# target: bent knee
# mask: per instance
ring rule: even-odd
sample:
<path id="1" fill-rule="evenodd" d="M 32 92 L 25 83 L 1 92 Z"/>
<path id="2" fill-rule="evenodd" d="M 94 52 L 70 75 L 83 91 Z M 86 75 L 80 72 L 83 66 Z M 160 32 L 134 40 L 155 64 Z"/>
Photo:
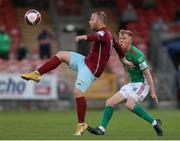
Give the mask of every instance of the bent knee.
<path id="1" fill-rule="evenodd" d="M 64 62 L 69 63 L 70 59 L 70 55 L 69 52 L 65 51 L 59 51 L 56 55 L 60 60 Z"/>
<path id="2" fill-rule="evenodd" d="M 60 59 L 65 57 L 66 55 L 67 57 L 67 52 L 65 51 L 58 51 L 60 52 L 56 53 L 56 56 Z"/>
<path id="3" fill-rule="evenodd" d="M 75 88 L 74 91 L 74 97 L 76 98 L 84 96 L 84 92 L 83 94 L 79 89 Z"/>
<path id="4" fill-rule="evenodd" d="M 111 99 L 107 99 L 106 102 L 106 106 L 109 106 L 114 107 L 115 105 L 115 104 Z"/>
<path id="5" fill-rule="evenodd" d="M 133 98 L 131 99 L 132 98 L 128 99 L 128 100 L 125 105 L 129 110 L 133 110 L 134 106 L 135 106 L 136 102 Z"/>
<path id="6" fill-rule="evenodd" d="M 128 102 L 124 105 L 126 106 L 128 110 L 132 110 L 133 108 L 131 103 Z"/>
<path id="7" fill-rule="evenodd" d="M 126 103 L 126 107 L 130 110 L 133 110 L 134 107 L 137 102 L 137 101 L 134 97 L 130 96 L 130 98 L 129 96 Z"/>

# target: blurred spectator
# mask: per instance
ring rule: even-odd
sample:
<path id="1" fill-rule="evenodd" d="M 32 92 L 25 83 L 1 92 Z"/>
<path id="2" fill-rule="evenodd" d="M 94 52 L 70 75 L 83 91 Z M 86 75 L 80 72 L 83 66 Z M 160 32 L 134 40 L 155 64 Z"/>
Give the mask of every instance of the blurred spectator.
<path id="1" fill-rule="evenodd" d="M 22 44 L 21 42 L 19 46 L 16 50 L 16 59 L 20 61 L 21 60 L 27 58 L 28 53 L 28 49 L 26 45 L 22 42 Z"/>
<path id="2" fill-rule="evenodd" d="M 48 5 L 49 1 L 50 0 L 13 0 L 14 5 L 20 7 L 24 7 L 22 6 L 27 7 L 34 7 L 36 10 L 36 8 L 39 9 L 48 9 L 49 3 Z"/>
<path id="3" fill-rule="evenodd" d="M 177 97 L 177 105 L 179 109 L 180 107 L 180 40 L 176 40 L 178 41 L 173 41 L 169 43 L 166 45 L 168 50 L 168 52 L 171 58 L 173 63 L 176 70 L 176 79 L 177 91 L 177 95 L 176 93 Z"/>
<path id="4" fill-rule="evenodd" d="M 114 6 L 115 2 L 116 1 L 110 0 L 91 0 L 91 1 L 93 5 L 93 6 L 98 7 L 109 7 Z"/>
<path id="5" fill-rule="evenodd" d="M 180 40 L 176 40 L 178 41 L 173 41 L 169 43 L 166 45 L 168 50 L 168 52 L 174 64 L 176 71 L 178 71 L 180 64 Z"/>
<path id="6" fill-rule="evenodd" d="M 177 10 L 176 8 L 175 18 L 175 22 L 180 22 L 180 6 L 178 6 Z"/>
<path id="7" fill-rule="evenodd" d="M 0 58 L 7 60 L 9 59 L 9 54 L 11 42 L 11 40 L 10 36 L 6 33 L 5 28 L 5 26 L 0 26 Z"/>
<path id="8" fill-rule="evenodd" d="M 142 6 L 142 4 L 143 0 L 135 0 L 137 1 L 133 0 L 130 2 L 134 5 L 132 6 L 136 8 L 141 8 Z"/>
<path id="9" fill-rule="evenodd" d="M 138 18 L 137 19 L 137 15 L 134 9 L 132 4 L 129 3 L 126 10 L 122 13 L 121 21 L 122 25 L 121 28 L 123 28 L 128 24 L 126 23 L 132 22 L 136 22 Z"/>
<path id="10" fill-rule="evenodd" d="M 162 17 L 160 17 L 153 23 L 152 27 L 153 25 L 153 30 L 164 31 L 168 31 L 168 27 L 166 23 L 165 22 Z"/>
<path id="11" fill-rule="evenodd" d="M 149 54 L 148 53 L 147 47 L 145 43 L 145 41 L 144 43 L 141 37 L 139 37 L 137 38 L 136 47 L 142 51 L 148 59 Z"/>
<path id="12" fill-rule="evenodd" d="M 51 44 L 52 36 L 50 32 L 49 32 L 47 27 L 45 27 L 42 32 L 38 35 L 39 47 L 39 54 L 41 59 L 48 58 L 52 57 L 51 56 Z"/>
<path id="13" fill-rule="evenodd" d="M 144 9 L 151 9 L 156 7 L 156 1 L 154 0 L 143 0 L 143 4 L 142 5 Z"/>

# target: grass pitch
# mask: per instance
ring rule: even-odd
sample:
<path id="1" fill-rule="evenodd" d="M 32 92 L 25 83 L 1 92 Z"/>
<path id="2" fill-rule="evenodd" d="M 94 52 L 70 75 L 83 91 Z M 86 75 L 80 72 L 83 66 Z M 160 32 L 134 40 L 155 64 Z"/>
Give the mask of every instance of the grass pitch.
<path id="1" fill-rule="evenodd" d="M 98 136 L 92 135 L 87 132 L 81 136 L 75 136 L 73 135 L 76 125 L 76 115 L 75 111 L 59 112 L 47 112 L 43 111 L 23 112 L 0 112 L 0 140 L 13 140 L 11 139 L 21 140 L 72 140 L 70 139 L 77 140 L 91 140 L 89 139 L 98 140 L 121 140 L 121 139 L 125 140 L 127 139 L 132 140 L 136 139 L 136 140 L 140 139 L 145 140 L 145 139 L 152 140 L 156 139 L 157 140 L 171 139 L 177 140 L 175 139 L 180 139 L 180 110 L 158 110 L 150 111 L 154 116 L 159 118 L 162 120 L 164 133 L 163 137 L 157 137 L 154 130 L 151 125 L 146 122 L 138 117 L 134 114 L 126 110 L 124 111 L 115 111 L 112 119 L 110 123 L 104 136 Z M 97 126 L 100 121 L 102 114 L 103 109 L 98 111 L 88 111 L 86 119 L 87 123 L 92 126 Z"/>

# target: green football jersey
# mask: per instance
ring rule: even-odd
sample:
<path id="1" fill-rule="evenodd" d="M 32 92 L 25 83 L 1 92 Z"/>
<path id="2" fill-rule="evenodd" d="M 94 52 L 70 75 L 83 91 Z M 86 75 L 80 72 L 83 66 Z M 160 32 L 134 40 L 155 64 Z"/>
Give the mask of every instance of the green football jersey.
<path id="1" fill-rule="evenodd" d="M 127 60 L 131 61 L 135 66 L 134 68 L 131 68 L 126 65 L 123 66 L 127 69 L 130 80 L 130 82 L 144 82 L 145 79 L 143 73 L 143 69 L 144 71 L 147 67 L 148 69 L 148 65 L 146 61 L 145 55 L 140 50 L 135 47 L 136 46 L 131 45 L 130 50 L 126 52 L 126 54 L 125 55 Z"/>

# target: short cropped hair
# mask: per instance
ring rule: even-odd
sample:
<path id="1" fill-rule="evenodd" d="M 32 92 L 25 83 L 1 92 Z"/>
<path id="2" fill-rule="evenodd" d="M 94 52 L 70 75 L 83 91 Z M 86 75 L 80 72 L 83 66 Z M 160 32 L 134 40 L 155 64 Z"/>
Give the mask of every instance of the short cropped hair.
<path id="1" fill-rule="evenodd" d="M 130 37 L 133 37 L 133 33 L 129 30 L 126 30 L 122 29 L 119 31 L 119 35 L 123 34 L 121 35 L 126 34 Z"/>
<path id="2" fill-rule="evenodd" d="M 108 18 L 107 20 L 107 15 L 102 11 L 98 12 L 94 12 L 93 14 L 97 14 L 98 18 L 100 18 L 104 24 L 107 24 Z"/>

